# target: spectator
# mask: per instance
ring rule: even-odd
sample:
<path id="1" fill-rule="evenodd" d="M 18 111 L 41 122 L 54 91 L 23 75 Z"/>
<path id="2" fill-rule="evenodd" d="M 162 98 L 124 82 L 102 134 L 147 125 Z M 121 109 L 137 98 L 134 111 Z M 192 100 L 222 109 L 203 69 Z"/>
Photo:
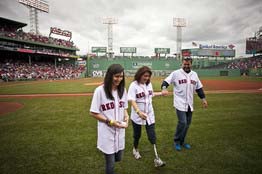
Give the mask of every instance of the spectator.
<path id="1" fill-rule="evenodd" d="M 62 79 L 73 79 L 80 78 L 80 75 L 85 71 L 85 67 L 81 66 L 77 66 L 62 64 L 55 67 L 55 65 L 50 63 L 38 62 L 40 63 L 34 63 L 33 65 L 29 65 L 29 63 L 26 63 L 18 61 L 15 63 L 12 62 L 0 63 L 0 78 L 6 81 L 9 80 L 9 81 L 20 80 L 33 79 L 37 80 L 42 79 L 42 80 L 49 79 L 57 80 Z"/>

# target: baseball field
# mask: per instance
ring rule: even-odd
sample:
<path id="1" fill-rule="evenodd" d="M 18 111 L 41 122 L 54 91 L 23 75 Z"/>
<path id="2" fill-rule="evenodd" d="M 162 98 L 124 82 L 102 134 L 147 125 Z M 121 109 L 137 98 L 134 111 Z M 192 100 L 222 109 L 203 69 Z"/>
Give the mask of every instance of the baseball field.
<path id="1" fill-rule="evenodd" d="M 130 123 L 126 133 L 126 146 L 123 160 L 116 165 L 116 173 L 127 174 L 152 174 L 156 173 L 167 174 L 212 174 L 257 174 L 262 172 L 262 78 L 241 77 L 233 78 L 217 77 L 215 78 L 201 78 L 209 105 L 207 109 L 202 109 L 199 98 L 195 95 L 195 110 L 187 139 L 193 149 L 178 152 L 173 149 L 173 135 L 176 127 L 177 119 L 173 105 L 172 88 L 169 87 L 170 95 L 166 97 L 157 97 L 153 99 L 156 118 L 156 127 L 158 151 L 162 160 L 166 161 L 167 166 L 157 169 L 153 165 L 154 155 L 152 147 L 147 139 L 145 128 L 143 130 L 139 148 L 143 159 L 135 160 L 132 155 L 132 128 Z M 37 173 L 42 174 L 90 174 L 97 174 L 104 173 L 104 156 L 96 149 L 97 121 L 88 114 L 93 91 L 104 80 L 100 78 L 88 78 L 79 80 L 61 81 L 41 81 L 0 83 L 0 173 L 7 174 Z M 152 81 L 155 91 L 159 91 L 162 78 L 153 77 Z M 127 87 L 133 79 L 127 78 Z"/>

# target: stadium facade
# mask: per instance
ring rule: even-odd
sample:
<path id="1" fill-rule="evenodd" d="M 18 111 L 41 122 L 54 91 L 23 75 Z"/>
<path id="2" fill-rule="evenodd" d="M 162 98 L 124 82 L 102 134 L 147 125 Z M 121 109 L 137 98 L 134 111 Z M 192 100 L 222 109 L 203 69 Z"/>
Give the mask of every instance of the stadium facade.
<path id="1" fill-rule="evenodd" d="M 9 19 L 4 18 L 0 17 L 0 47 L 1 79 L 6 80 L 18 80 L 25 79 L 23 80 L 32 79 L 50 79 L 59 79 L 70 78 L 78 76 L 75 72 L 77 67 L 75 67 L 78 56 L 77 56 L 75 52 L 79 50 L 71 40 L 60 39 L 44 35 L 25 32 L 23 31 L 23 27 L 27 26 L 27 24 Z M 79 74 L 81 70 L 77 70 L 77 74 Z M 85 68 L 81 68 L 82 72 Z"/>
<path id="2" fill-rule="evenodd" d="M 39 79 L 63 79 L 85 77 L 103 77 L 110 64 L 117 63 L 121 64 L 125 68 L 126 76 L 133 76 L 139 67 L 143 66 L 147 66 L 151 68 L 154 76 L 166 76 L 176 69 L 180 68 L 181 64 L 181 59 L 174 57 L 169 57 L 170 53 L 170 48 L 154 48 L 155 56 L 148 57 L 134 56 L 137 50 L 137 47 L 120 47 L 120 52 L 124 56 L 107 57 L 107 47 L 92 47 L 92 54 L 87 54 L 86 61 L 81 61 L 82 69 L 77 67 L 80 63 L 76 59 L 80 57 L 75 52 L 79 50 L 71 40 L 67 40 L 50 37 L 51 33 L 60 33 L 67 36 L 72 36 L 71 32 L 61 30 L 55 27 L 51 27 L 49 36 L 45 36 L 38 34 L 24 32 L 23 29 L 28 24 L 0 17 L 0 47 L 1 79 L 12 79 L 16 80 L 22 76 L 28 80 L 28 76 L 23 74 L 25 71 L 15 72 L 22 69 L 18 66 L 22 65 L 27 69 L 34 69 L 35 63 L 38 69 L 45 69 L 44 72 L 28 72 L 30 79 Z M 245 75 L 262 76 L 261 66 L 262 62 L 261 56 L 254 57 L 250 59 L 241 60 L 239 59 L 235 60 L 235 52 L 233 45 L 226 46 L 212 45 L 199 45 L 200 48 L 182 49 L 182 57 L 193 57 L 193 68 L 201 76 L 236 76 Z M 13 69 L 13 75 L 10 75 L 10 69 Z M 61 70 L 57 73 L 57 67 Z M 126 56 L 128 54 L 132 56 Z M 50 70 L 52 72 L 46 72 Z M 67 74 L 73 72 L 73 74 Z M 13 77 L 8 77 L 9 75 Z"/>

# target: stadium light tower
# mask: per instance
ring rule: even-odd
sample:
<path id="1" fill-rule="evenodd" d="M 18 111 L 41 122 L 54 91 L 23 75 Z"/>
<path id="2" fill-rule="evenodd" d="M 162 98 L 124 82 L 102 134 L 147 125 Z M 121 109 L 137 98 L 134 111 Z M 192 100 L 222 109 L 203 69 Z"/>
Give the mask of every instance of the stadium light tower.
<path id="1" fill-rule="evenodd" d="M 256 33 L 255 32 L 255 37 L 259 39 L 262 39 L 262 25 Z"/>
<path id="2" fill-rule="evenodd" d="M 24 5 L 28 8 L 29 8 L 29 12 L 30 26 L 30 32 L 37 34 L 39 34 L 38 17 L 38 11 L 40 11 L 44 12 L 49 13 L 49 6 L 47 1 L 43 0 L 18 0 L 18 2 Z"/>
<path id="3" fill-rule="evenodd" d="M 182 57 L 181 53 L 182 45 L 182 27 L 186 27 L 186 22 L 185 18 L 173 18 L 173 26 L 177 28 L 177 56 L 180 60 Z"/>
<path id="4" fill-rule="evenodd" d="M 103 24 L 107 24 L 108 26 L 108 53 L 110 58 L 112 58 L 114 53 L 113 50 L 113 24 L 117 24 L 118 22 L 116 18 L 110 17 L 105 17 L 103 20 Z"/>

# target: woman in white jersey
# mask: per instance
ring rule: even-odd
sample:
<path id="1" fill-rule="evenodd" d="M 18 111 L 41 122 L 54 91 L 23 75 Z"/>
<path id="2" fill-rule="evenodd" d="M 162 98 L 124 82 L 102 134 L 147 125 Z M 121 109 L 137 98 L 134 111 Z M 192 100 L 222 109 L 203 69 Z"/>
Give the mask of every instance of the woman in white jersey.
<path id="1" fill-rule="evenodd" d="M 146 130 L 148 139 L 153 146 L 156 158 L 154 159 L 155 167 L 161 167 L 165 165 L 165 163 L 158 156 L 156 148 L 156 144 L 155 123 L 155 117 L 152 102 L 152 96 L 159 96 L 163 94 L 160 92 L 154 93 L 150 80 L 152 73 L 149 67 L 143 66 L 137 70 L 136 75 L 135 73 L 134 81 L 130 84 L 128 92 L 128 99 L 131 103 L 132 107 L 131 113 L 131 117 L 133 128 L 133 136 L 134 140 L 133 145 L 133 154 L 136 160 L 141 158 L 138 148 L 139 140 L 141 136 L 141 125 L 145 125 Z"/>
<path id="2" fill-rule="evenodd" d="M 125 148 L 125 129 L 128 125 L 128 121 L 129 117 L 127 112 L 128 104 L 127 97 L 127 93 L 125 88 L 124 69 L 121 65 L 117 64 L 112 64 L 108 69 L 105 76 L 104 80 L 104 84 L 96 88 L 93 96 L 91 105 L 90 110 L 91 115 L 98 120 L 98 131 L 97 148 L 102 151 L 105 157 L 105 168 L 106 174 L 114 174 L 114 163 L 121 160 L 124 148 Z"/>

